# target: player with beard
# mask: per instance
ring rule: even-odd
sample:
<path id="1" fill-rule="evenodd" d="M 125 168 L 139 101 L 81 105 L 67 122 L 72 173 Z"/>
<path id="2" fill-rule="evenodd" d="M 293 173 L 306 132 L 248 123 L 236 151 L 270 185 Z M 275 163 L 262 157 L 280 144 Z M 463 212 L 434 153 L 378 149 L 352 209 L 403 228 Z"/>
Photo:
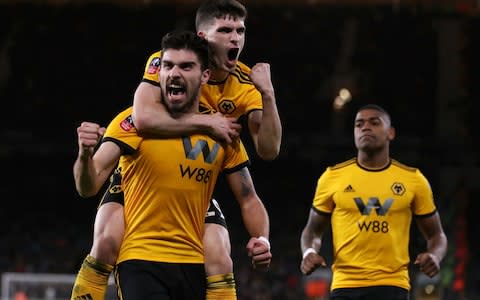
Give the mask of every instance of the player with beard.
<path id="1" fill-rule="evenodd" d="M 327 267 L 325 259 L 319 255 L 323 233 L 331 223 L 333 238 L 333 278 L 330 297 L 335 300 L 356 300 L 367 299 L 390 300 L 409 300 L 410 281 L 408 272 L 410 224 L 413 216 L 427 243 L 426 251 L 418 255 L 414 262 L 422 272 L 431 277 L 439 273 L 441 261 L 447 252 L 447 242 L 428 181 L 418 169 L 406 166 L 390 158 L 389 145 L 396 135 L 389 114 L 382 108 L 376 105 L 366 105 L 358 110 L 355 120 L 354 133 L 357 157 L 329 168 L 322 174 L 318 181 L 315 194 L 307 223 L 301 235 L 301 248 L 303 255 L 301 270 L 306 276 L 319 267 Z"/>
<path id="2" fill-rule="evenodd" d="M 222 171 L 238 203 L 246 229 L 252 237 L 247 246 L 253 253 L 262 253 L 253 257 L 254 262 L 269 264 L 271 254 L 257 237 L 270 235 L 268 215 L 256 192 L 248 170 L 248 156 L 240 141 L 235 141 L 228 145 L 222 145 L 206 134 L 196 134 L 174 138 L 145 138 L 138 135 L 132 120 L 132 107 L 116 116 L 106 130 L 95 123 L 83 122 L 78 129 L 79 154 L 74 166 L 74 176 L 77 189 L 81 196 L 90 197 L 97 193 L 109 175 L 118 164 L 124 196 L 124 237 L 120 248 L 115 275 L 120 299 L 191 300 L 204 300 L 206 286 L 203 247 L 204 220 L 218 176 Z M 159 80 L 162 92 L 162 100 L 169 114 L 174 118 L 179 118 L 187 114 L 199 114 L 198 97 L 200 87 L 209 80 L 207 42 L 192 32 L 172 32 L 162 39 L 161 69 L 159 73 Z M 102 142 L 95 152 L 95 146 L 103 134 Z M 98 299 L 91 295 L 88 299 Z"/>
<path id="3" fill-rule="evenodd" d="M 174 118 L 168 114 L 160 99 L 160 89 L 158 75 L 160 68 L 160 51 L 152 54 L 147 61 L 143 78 L 135 93 L 133 109 L 133 116 L 136 129 L 142 136 L 177 137 L 187 134 L 205 133 L 222 142 L 230 143 L 239 136 L 240 125 L 234 121 L 243 116 L 247 119 L 249 131 L 258 156 L 266 160 L 272 160 L 279 154 L 282 130 L 270 73 L 270 66 L 266 63 L 258 63 L 251 69 L 238 60 L 245 44 L 247 9 L 236 0 L 207 0 L 198 9 L 196 15 L 196 24 L 197 34 L 207 40 L 211 53 L 210 65 L 211 75 L 209 81 L 201 87 L 199 104 L 201 112 L 214 112 L 214 114 L 187 114 Z M 105 295 L 109 275 L 116 260 L 123 236 L 123 195 L 120 176 L 117 171 L 112 177 L 111 187 L 107 191 L 100 204 L 95 221 L 94 238 L 92 248 L 81 267 L 73 289 L 72 300 L 82 295 L 89 294 Z M 207 299 L 236 299 L 236 292 L 229 234 L 224 217 L 217 202 L 213 199 L 205 219 L 204 250 L 208 285 Z M 260 236 L 258 241 L 264 248 L 258 248 L 258 253 L 252 252 L 252 244 L 248 244 L 249 255 L 253 256 L 266 251 L 270 248 L 268 237 Z M 259 268 L 268 267 L 268 263 L 255 265 Z"/>

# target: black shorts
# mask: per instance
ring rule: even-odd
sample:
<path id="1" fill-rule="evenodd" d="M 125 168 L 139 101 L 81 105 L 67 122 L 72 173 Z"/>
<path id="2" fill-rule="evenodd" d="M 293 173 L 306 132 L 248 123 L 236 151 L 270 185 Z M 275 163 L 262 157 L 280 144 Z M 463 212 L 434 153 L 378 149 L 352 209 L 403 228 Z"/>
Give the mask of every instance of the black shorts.
<path id="1" fill-rule="evenodd" d="M 212 198 L 210 202 L 209 208 L 206 214 L 205 219 L 205 223 L 212 223 L 220 225 L 228 229 L 225 218 L 216 199 Z"/>
<path id="2" fill-rule="evenodd" d="M 330 300 L 362 300 L 366 299 L 385 300 L 409 300 L 409 291 L 403 288 L 398 287 L 394 286 L 373 286 L 369 287 L 349 288 L 342 288 L 334 289 L 330 294 Z"/>
<path id="3" fill-rule="evenodd" d="M 103 196 L 100 202 L 99 207 L 105 203 L 114 202 L 124 205 L 124 194 L 121 187 L 121 177 L 120 170 L 116 169 L 110 178 L 110 183 Z M 210 203 L 209 208 L 205 217 L 205 223 L 211 223 L 220 225 L 228 229 L 224 216 L 217 201 L 215 199 L 211 199 Z"/>
<path id="4" fill-rule="evenodd" d="M 206 276 L 204 264 L 167 263 L 138 260 L 129 260 L 119 263 L 115 270 L 115 279 L 118 290 L 119 299 L 124 300 L 205 300 L 206 294 Z"/>

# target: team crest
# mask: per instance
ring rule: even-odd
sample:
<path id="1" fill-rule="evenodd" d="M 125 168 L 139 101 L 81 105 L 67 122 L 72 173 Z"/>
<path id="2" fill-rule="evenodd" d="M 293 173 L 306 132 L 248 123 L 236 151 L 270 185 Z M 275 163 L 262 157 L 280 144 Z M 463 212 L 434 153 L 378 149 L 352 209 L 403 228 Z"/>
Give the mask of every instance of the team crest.
<path id="1" fill-rule="evenodd" d="M 158 57 L 154 57 L 156 58 L 153 58 L 148 67 L 147 72 L 149 74 L 154 74 L 158 73 L 159 68 L 160 64 L 160 58 Z"/>
<path id="2" fill-rule="evenodd" d="M 220 102 L 218 106 L 219 107 L 219 111 L 224 114 L 231 114 L 235 111 L 236 107 L 233 101 L 231 100 L 225 99 Z"/>
<path id="3" fill-rule="evenodd" d="M 121 185 L 114 185 L 109 188 L 109 192 L 112 194 L 117 194 L 122 192 L 122 188 Z"/>
<path id="4" fill-rule="evenodd" d="M 131 115 L 130 115 L 120 123 L 120 127 L 124 130 L 126 131 L 130 131 L 134 126 L 133 123 L 133 119 Z"/>
<path id="5" fill-rule="evenodd" d="M 406 189 L 403 184 L 398 182 L 394 182 L 392 186 L 391 187 L 392 192 L 396 195 L 398 195 L 400 196 L 404 194 L 406 190 Z"/>

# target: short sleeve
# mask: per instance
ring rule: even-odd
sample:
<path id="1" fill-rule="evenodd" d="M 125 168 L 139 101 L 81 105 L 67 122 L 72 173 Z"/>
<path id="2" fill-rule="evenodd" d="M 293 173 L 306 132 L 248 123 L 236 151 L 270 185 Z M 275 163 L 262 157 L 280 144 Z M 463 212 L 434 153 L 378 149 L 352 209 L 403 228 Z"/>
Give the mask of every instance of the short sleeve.
<path id="1" fill-rule="evenodd" d="M 110 123 L 107 128 L 103 138 L 102 142 L 110 141 L 116 143 L 122 150 L 122 154 L 130 154 L 138 149 L 139 146 L 143 139 L 138 135 L 133 123 L 132 116 L 132 107 L 130 107 L 118 114 Z"/>
<path id="2" fill-rule="evenodd" d="M 245 166 L 249 165 L 249 158 L 246 150 L 243 144 L 240 139 L 238 139 L 226 147 L 225 160 L 224 159 L 223 172 L 226 173 L 231 173 Z"/>
<path id="3" fill-rule="evenodd" d="M 319 211 L 326 213 L 332 213 L 334 206 L 333 196 L 331 186 L 332 186 L 331 179 L 331 171 L 328 167 L 325 172 L 321 175 L 317 182 L 317 184 L 313 200 L 313 208 Z"/>
<path id="4" fill-rule="evenodd" d="M 428 181 L 422 173 L 418 169 L 415 174 L 416 178 L 415 195 L 413 200 L 412 207 L 413 214 L 417 216 L 428 215 L 436 211 L 436 207 L 434 201 L 433 192 L 430 185 Z"/>
<path id="5" fill-rule="evenodd" d="M 143 76 L 142 81 L 145 81 L 155 85 L 159 85 L 158 73 L 160 68 L 160 59 L 161 53 L 162 52 L 158 51 L 150 55 L 150 56 L 147 61 L 145 67 Z"/>

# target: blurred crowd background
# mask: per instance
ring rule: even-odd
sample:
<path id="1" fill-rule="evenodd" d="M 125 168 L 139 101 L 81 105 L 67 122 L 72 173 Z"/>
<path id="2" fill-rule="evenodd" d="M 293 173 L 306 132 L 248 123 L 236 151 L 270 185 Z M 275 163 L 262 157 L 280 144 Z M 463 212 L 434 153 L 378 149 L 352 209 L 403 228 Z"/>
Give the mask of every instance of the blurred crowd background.
<path id="1" fill-rule="evenodd" d="M 281 155 L 271 163 L 259 160 L 251 149 L 252 174 L 256 187 L 270 214 L 273 262 L 269 273 L 255 271 L 250 266 L 244 247 L 248 239 L 235 202 L 223 183 L 219 183 L 216 195 L 224 210 L 231 234 L 238 292 L 241 300 L 325 299 L 324 290 L 329 277 L 329 271 L 320 271 L 309 277 L 302 276 L 299 270 L 301 256 L 299 244 L 300 234 L 307 219 L 317 179 L 327 166 L 349 159 L 355 155 L 353 140 L 353 113 L 360 104 L 378 103 L 391 113 L 398 138 L 392 143 L 392 156 L 403 163 L 420 168 L 430 181 L 449 241 L 449 252 L 443 263 L 441 276 L 433 281 L 424 280 L 412 266 L 413 299 L 480 299 L 480 226 L 477 222 L 480 160 L 478 123 L 480 88 L 480 2 L 472 0 L 446 1 L 313 1 L 243 1 L 249 10 L 246 45 L 241 60 L 249 65 L 262 61 L 270 63 L 284 133 Z M 194 12 L 199 1 L 124 1 L 120 4 L 107 1 L 2 1 L 0 5 L 0 98 L 4 109 L 0 131 L 0 161 L 2 166 L 0 223 L 0 272 L 75 273 L 91 246 L 94 218 L 99 198 L 83 199 L 76 194 L 71 168 L 77 153 L 76 128 L 84 119 L 107 125 L 110 119 L 132 102 L 133 93 L 143 74 L 144 65 L 149 55 L 159 49 L 162 35 L 175 28 L 193 28 Z M 419 233 L 412 226 L 411 247 L 412 258 L 425 246 Z M 347 89 L 351 96 L 347 101 L 335 101 L 341 89 Z M 322 253 L 331 259 L 328 236 Z M 433 290 L 425 288 L 426 282 L 433 283 Z M 252 143 L 246 138 L 247 148 Z"/>

